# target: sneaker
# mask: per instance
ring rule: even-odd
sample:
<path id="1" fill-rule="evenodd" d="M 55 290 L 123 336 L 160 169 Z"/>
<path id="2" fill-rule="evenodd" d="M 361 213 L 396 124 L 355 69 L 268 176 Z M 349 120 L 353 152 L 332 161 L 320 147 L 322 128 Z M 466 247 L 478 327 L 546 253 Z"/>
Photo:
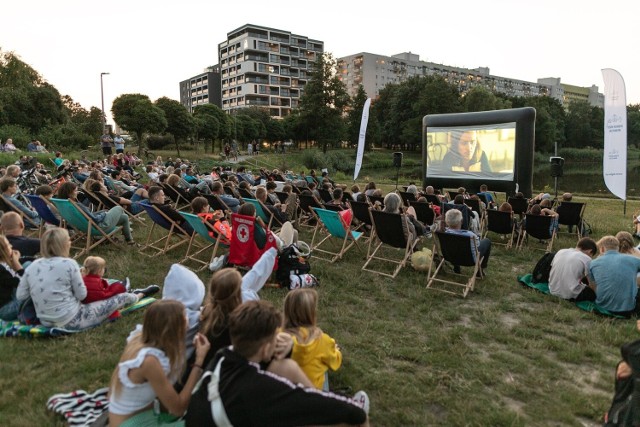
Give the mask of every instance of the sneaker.
<path id="1" fill-rule="evenodd" d="M 130 292 L 130 279 L 127 277 L 126 276 L 125 282 L 125 286 L 126 292 Z"/>
<path id="2" fill-rule="evenodd" d="M 214 272 L 221 269 L 223 267 L 224 263 L 224 257 L 223 255 L 221 256 L 215 257 L 213 261 L 210 263 L 209 268 L 210 271 Z"/>
<path id="3" fill-rule="evenodd" d="M 370 404 L 369 398 L 366 392 L 361 390 L 357 392 L 356 392 L 352 399 L 356 402 L 356 404 L 364 410 L 367 415 L 369 414 Z"/>
<path id="4" fill-rule="evenodd" d="M 127 240 L 126 243 L 127 245 L 132 246 L 141 246 L 133 240 Z"/>
<path id="5" fill-rule="evenodd" d="M 152 284 L 145 288 L 141 289 L 135 289 L 130 291 L 130 293 L 138 294 L 143 294 L 144 297 L 148 297 L 155 294 L 160 291 L 160 287 L 158 285 Z"/>

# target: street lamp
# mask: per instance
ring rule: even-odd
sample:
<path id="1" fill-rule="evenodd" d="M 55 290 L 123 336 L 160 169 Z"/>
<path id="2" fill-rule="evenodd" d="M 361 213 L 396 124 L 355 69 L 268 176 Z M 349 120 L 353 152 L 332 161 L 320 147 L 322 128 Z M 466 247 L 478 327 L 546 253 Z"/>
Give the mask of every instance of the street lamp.
<path id="1" fill-rule="evenodd" d="M 103 81 L 103 77 L 104 75 L 108 75 L 111 73 L 107 72 L 101 72 L 100 76 L 101 86 L 101 97 L 102 117 L 102 122 L 103 132 L 105 132 L 106 124 L 106 117 L 104 107 L 104 102 Z"/>

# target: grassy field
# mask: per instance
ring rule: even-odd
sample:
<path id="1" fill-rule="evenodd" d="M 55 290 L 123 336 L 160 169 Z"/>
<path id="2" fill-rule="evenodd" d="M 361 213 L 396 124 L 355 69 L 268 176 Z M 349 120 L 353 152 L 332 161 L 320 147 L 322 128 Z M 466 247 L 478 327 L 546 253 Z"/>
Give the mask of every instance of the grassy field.
<path id="1" fill-rule="evenodd" d="M 532 241 L 521 253 L 494 245 L 486 278 L 477 283 L 475 292 L 463 299 L 425 289 L 427 275 L 406 267 L 395 280 L 361 271 L 366 249 L 353 248 L 343 260 L 332 265 L 311 258 L 312 271 L 320 280 L 320 326 L 343 347 L 344 363 L 339 371 L 330 375 L 331 386 L 365 390 L 370 394 L 372 426 L 562 426 L 599 425 L 612 399 L 614 370 L 622 343 L 638 338 L 634 321 L 608 319 L 581 311 L 572 304 L 526 289 L 517 283 L 516 276 L 530 272 L 542 252 L 542 245 Z M 92 390 L 106 385 L 124 347 L 126 336 L 143 317 L 142 311 L 90 331 L 55 339 L 0 339 L 0 426 L 63 425 L 62 420 L 45 410 L 46 399 L 53 394 L 77 389 Z M 104 247 L 94 251 L 107 259 L 111 277 L 130 277 L 134 286 L 161 283 L 171 264 L 182 258 L 183 250 L 152 258 L 139 255 L 133 248 Z M 631 228 L 630 213 L 640 207 L 640 201 L 631 201 L 624 217 L 620 201 L 580 198 L 587 203 L 586 216 L 596 238 Z M 286 290 L 264 289 L 260 296 L 281 306 Z M 561 234 L 553 249 L 575 246 L 576 237 Z M 134 234 L 141 243 L 147 229 L 135 224 Z M 309 231 L 302 231 L 301 238 L 310 243 Z M 206 284 L 211 274 L 206 271 L 200 275 Z M 432 246 L 433 240 L 426 240 L 417 247 Z M 385 171 L 373 178 L 385 180 Z M 385 191 L 393 186 L 386 180 Z"/>

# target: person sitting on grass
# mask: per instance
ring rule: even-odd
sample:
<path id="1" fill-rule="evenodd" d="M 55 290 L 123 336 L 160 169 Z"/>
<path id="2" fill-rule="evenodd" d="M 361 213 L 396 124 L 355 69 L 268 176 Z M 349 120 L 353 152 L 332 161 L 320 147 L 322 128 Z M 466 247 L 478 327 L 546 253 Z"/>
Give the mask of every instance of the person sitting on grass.
<path id="1" fill-rule="evenodd" d="M 481 277 L 485 276 L 484 270 L 487 268 L 491 250 L 491 242 L 488 238 L 480 239 L 476 234 L 469 230 L 462 230 L 462 220 L 463 222 L 462 212 L 456 209 L 452 209 L 446 212 L 445 217 L 446 228 L 445 232 L 470 237 L 473 241 L 471 245 L 474 261 L 477 261 L 477 257 L 479 256 L 483 258 L 478 272 L 478 276 Z M 460 274 L 460 266 L 454 265 L 454 272 Z"/>
<path id="2" fill-rule="evenodd" d="M 24 273 L 24 269 L 20 262 L 20 252 L 14 249 L 8 240 L 2 235 L 0 235 L 0 319 L 7 321 L 16 320 L 19 314 L 20 302 L 16 295 L 21 278 Z"/>
<path id="3" fill-rule="evenodd" d="M 17 299 L 21 301 L 31 297 L 38 318 L 44 326 L 75 330 L 87 329 L 98 325 L 115 311 L 139 301 L 135 294 L 126 293 L 118 294 L 104 300 L 94 302 L 87 304 L 82 303 L 88 293 L 77 262 L 69 257 L 71 242 L 67 230 L 63 228 L 53 228 L 44 233 L 42 239 L 42 257 L 34 261 L 25 272 L 21 279 L 16 294 Z"/>
<path id="4" fill-rule="evenodd" d="M 90 211 L 85 205 L 79 202 L 77 198 L 78 192 L 77 185 L 72 182 L 64 182 L 58 189 L 58 198 L 71 200 L 77 203 L 75 204 L 104 231 L 108 232 L 117 226 L 122 226 L 122 232 L 128 245 L 136 245 L 131 233 L 129 218 L 121 206 L 116 206 L 108 210 L 104 210 L 95 212 Z"/>
<path id="5" fill-rule="evenodd" d="M 266 427 L 274 426 L 313 425 L 353 425 L 368 426 L 369 401 L 365 392 L 359 392 L 351 399 L 326 392 L 312 391 L 308 388 L 292 383 L 279 375 L 267 372 L 266 368 L 276 360 L 282 360 L 289 349 L 278 341 L 278 330 L 282 323 L 282 315 L 271 303 L 264 301 L 251 301 L 238 306 L 229 317 L 229 330 L 232 346 L 223 349 L 217 353 L 192 397 L 186 416 L 186 426 L 221 425 L 258 425 Z M 291 370 L 295 369 L 304 376 L 298 365 L 293 362 L 288 364 Z"/>
<path id="6" fill-rule="evenodd" d="M 596 242 L 589 238 L 583 238 L 578 241 L 576 248 L 562 249 L 557 252 L 552 261 L 549 279 L 549 289 L 551 294 L 568 300 L 577 301 L 595 301 L 596 295 L 594 289 L 588 282 L 589 269 L 592 261 L 592 257 L 596 256 L 597 250 Z"/>
<path id="7" fill-rule="evenodd" d="M 334 339 L 324 332 L 316 325 L 318 296 L 316 290 L 308 288 L 301 288 L 290 291 L 284 299 L 284 331 L 293 337 L 293 347 L 291 357 L 297 363 L 313 384 L 315 388 L 328 391 L 329 387 L 327 376 L 328 369 L 335 371 L 340 368 L 342 361 L 342 354 Z"/>
<path id="8" fill-rule="evenodd" d="M 595 287 L 596 303 L 601 307 L 613 313 L 627 317 L 638 313 L 640 306 L 638 302 L 638 295 L 637 276 L 640 271 L 640 258 L 625 254 L 619 253 L 620 242 L 613 236 L 608 235 L 600 239 L 597 243 L 600 256 L 591 262 L 589 274 L 589 282 Z"/>
<path id="9" fill-rule="evenodd" d="M 87 292 L 86 296 L 82 301 L 83 305 L 98 301 L 102 301 L 122 293 L 129 292 L 135 295 L 139 300 L 157 293 L 161 289 L 156 285 L 151 285 L 143 289 L 128 290 L 125 283 L 119 282 L 110 283 L 102 277 L 105 275 L 107 270 L 104 258 L 96 256 L 88 256 L 85 260 L 81 272 Z M 115 311 L 109 318 L 114 319 L 119 317 L 119 311 Z"/>
<path id="10" fill-rule="evenodd" d="M 185 337 L 187 328 L 184 305 L 180 301 L 170 300 L 160 300 L 149 306 L 145 314 L 142 330 L 135 333 L 130 337 L 118 364 L 111 378 L 109 398 L 109 427 L 129 427 L 141 425 L 184 425 L 174 421 L 183 415 L 189 404 L 192 392 L 203 371 L 202 363 L 210 345 L 203 335 L 197 334 L 194 340 L 196 357 L 194 366 L 180 394 L 174 389 L 173 384 L 180 376 L 185 364 Z M 164 413 L 156 414 L 154 410 L 154 402 L 157 398 L 169 414 Z"/>
<path id="11" fill-rule="evenodd" d="M 628 254 L 640 258 L 640 250 L 636 246 L 632 235 L 628 232 L 624 231 L 620 231 L 615 236 L 618 241 L 620 245 L 619 252 L 623 254 Z"/>

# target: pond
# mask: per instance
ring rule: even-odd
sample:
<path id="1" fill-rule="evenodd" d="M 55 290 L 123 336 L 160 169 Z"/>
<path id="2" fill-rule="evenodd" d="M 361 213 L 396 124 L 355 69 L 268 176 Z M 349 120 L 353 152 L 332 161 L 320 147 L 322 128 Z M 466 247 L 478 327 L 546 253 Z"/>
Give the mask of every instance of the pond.
<path id="1" fill-rule="evenodd" d="M 602 162 L 589 163 L 565 164 L 563 177 L 558 178 L 558 195 L 566 191 L 571 192 L 582 193 L 601 194 L 604 196 L 612 196 L 605 184 L 602 173 Z M 635 162 L 629 165 L 627 172 L 627 196 L 636 197 L 640 197 L 640 163 Z M 550 169 L 549 165 L 542 165 L 535 168 L 533 181 L 534 189 L 542 191 L 546 186 L 554 191 L 554 178 L 550 176 Z"/>

